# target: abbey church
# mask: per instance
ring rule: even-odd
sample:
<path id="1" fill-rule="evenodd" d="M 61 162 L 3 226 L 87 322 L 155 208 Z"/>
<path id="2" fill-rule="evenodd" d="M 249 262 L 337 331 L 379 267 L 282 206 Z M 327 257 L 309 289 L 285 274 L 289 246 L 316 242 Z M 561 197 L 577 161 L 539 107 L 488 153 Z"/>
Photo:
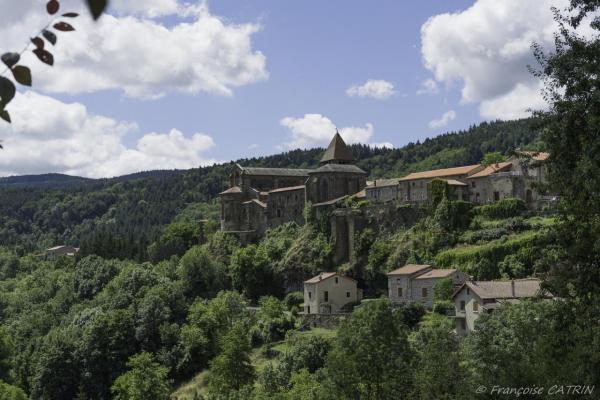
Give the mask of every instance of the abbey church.
<path id="1" fill-rule="evenodd" d="M 298 169 L 246 167 L 236 164 L 230 176 L 230 188 L 220 193 L 221 205 L 221 222 L 223 231 L 234 233 L 246 241 L 262 236 L 267 229 L 292 221 L 303 224 L 303 210 L 307 201 L 314 207 L 319 207 L 361 192 L 366 186 L 367 173 L 355 165 L 355 161 L 351 151 L 338 133 L 336 133 L 320 161 L 319 167 L 315 169 Z"/>

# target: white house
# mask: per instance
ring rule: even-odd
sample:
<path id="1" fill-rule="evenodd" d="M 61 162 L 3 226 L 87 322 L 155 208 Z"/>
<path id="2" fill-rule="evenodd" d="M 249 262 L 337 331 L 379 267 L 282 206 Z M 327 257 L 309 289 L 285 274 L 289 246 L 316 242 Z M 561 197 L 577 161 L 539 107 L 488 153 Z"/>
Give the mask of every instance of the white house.
<path id="1" fill-rule="evenodd" d="M 57 246 L 50 248 L 46 249 L 46 259 L 49 261 L 54 261 L 60 257 L 63 256 L 73 257 L 80 249 L 72 246 L 62 245 L 61 246 Z"/>
<path id="2" fill-rule="evenodd" d="M 518 302 L 522 299 L 531 298 L 540 296 L 548 298 L 552 297 L 552 295 L 541 290 L 539 279 L 531 278 L 507 281 L 470 281 L 466 282 L 454 293 L 453 298 L 455 305 L 455 324 L 457 335 L 464 336 L 475 329 L 475 322 L 483 312 L 490 312 L 504 303 L 513 303 Z"/>
<path id="3" fill-rule="evenodd" d="M 353 279 L 339 274 L 335 272 L 324 272 L 304 282 L 304 310 L 306 314 L 327 314 L 344 312 L 343 307 L 351 303 L 359 303 L 362 297 L 362 291 L 357 288 L 357 281 Z"/>

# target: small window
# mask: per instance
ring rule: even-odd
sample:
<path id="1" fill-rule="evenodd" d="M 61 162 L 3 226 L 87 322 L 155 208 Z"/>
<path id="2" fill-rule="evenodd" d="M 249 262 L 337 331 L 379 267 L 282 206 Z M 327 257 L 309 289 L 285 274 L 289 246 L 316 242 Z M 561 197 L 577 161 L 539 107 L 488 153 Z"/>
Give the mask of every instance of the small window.
<path id="1" fill-rule="evenodd" d="M 460 310 L 463 311 L 465 310 L 465 301 L 461 301 L 460 304 Z"/>
<path id="2" fill-rule="evenodd" d="M 310 314 L 310 306 L 307 306 L 307 312 L 306 310 L 307 314 Z"/>
<path id="3" fill-rule="evenodd" d="M 471 183 L 471 185 L 474 189 L 476 186 L 476 181 L 472 180 Z"/>
<path id="4" fill-rule="evenodd" d="M 464 319 L 460 319 L 461 323 L 461 328 L 462 330 L 466 330 L 466 320 Z"/>
<path id="5" fill-rule="evenodd" d="M 312 294 L 309 290 L 308 295 L 310 300 L 312 298 Z"/>
<path id="6" fill-rule="evenodd" d="M 397 278 L 396 281 L 396 283 L 399 283 L 397 284 L 401 283 L 401 278 Z"/>
<path id="7" fill-rule="evenodd" d="M 422 288 L 422 297 L 425 298 L 428 296 L 428 289 L 426 288 Z"/>
<path id="8" fill-rule="evenodd" d="M 346 297 L 349 298 L 350 296 L 350 292 L 348 292 L 350 291 L 346 292 Z"/>
<path id="9" fill-rule="evenodd" d="M 468 296 L 470 294 L 470 290 L 467 286 L 466 293 Z"/>
<path id="10" fill-rule="evenodd" d="M 324 294 L 324 302 L 328 302 L 329 298 L 328 295 L 328 291 L 325 291 Z"/>
<path id="11" fill-rule="evenodd" d="M 397 295 L 398 297 L 402 297 L 403 296 L 403 292 L 401 287 L 398 287 L 397 290 Z"/>
<path id="12" fill-rule="evenodd" d="M 495 191 L 493 195 L 494 197 L 494 201 L 499 201 L 500 199 L 500 193 L 497 191 Z"/>
<path id="13" fill-rule="evenodd" d="M 339 280 L 338 281 L 338 277 L 335 277 L 335 284 L 338 284 Z"/>
<path id="14" fill-rule="evenodd" d="M 479 310 L 479 306 L 478 302 L 474 301 L 476 302 L 473 302 L 473 310 L 474 312 L 478 312 Z"/>

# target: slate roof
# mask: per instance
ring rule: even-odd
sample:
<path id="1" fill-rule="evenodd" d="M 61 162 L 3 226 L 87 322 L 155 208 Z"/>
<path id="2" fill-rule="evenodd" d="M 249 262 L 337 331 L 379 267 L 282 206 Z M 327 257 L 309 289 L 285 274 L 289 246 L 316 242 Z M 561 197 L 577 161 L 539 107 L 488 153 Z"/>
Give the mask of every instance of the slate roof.
<path id="1" fill-rule="evenodd" d="M 541 292 L 540 279 L 528 278 L 526 279 L 520 279 L 512 281 L 469 281 L 464 284 L 454 293 L 453 298 L 466 286 L 476 294 L 480 299 L 513 299 L 534 297 L 542 293 Z M 514 295 L 512 292 L 512 282 L 514 282 Z"/>
<path id="2" fill-rule="evenodd" d="M 414 273 L 422 271 L 433 267 L 430 265 L 408 264 L 404 266 L 387 273 L 388 276 L 401 275 L 410 275 Z"/>
<path id="3" fill-rule="evenodd" d="M 453 273 L 456 272 L 456 269 L 433 269 L 415 278 L 416 279 L 433 279 L 444 278 L 449 276 Z"/>
<path id="4" fill-rule="evenodd" d="M 321 162 L 322 163 L 333 161 L 344 161 L 348 162 L 355 161 L 352 153 L 342 138 L 339 133 L 336 132 L 329 145 L 322 157 Z"/>
<path id="5" fill-rule="evenodd" d="M 243 167 L 238 164 L 243 173 L 247 175 L 264 176 L 278 176 L 301 177 L 308 177 L 308 174 L 314 170 L 308 169 L 279 168 L 248 167 Z"/>
<path id="6" fill-rule="evenodd" d="M 500 162 L 502 163 L 493 164 L 478 172 L 468 177 L 469 179 L 474 178 L 488 177 L 489 176 L 497 172 L 502 172 L 507 170 L 511 168 L 513 163 L 509 162 Z"/>
<path id="7" fill-rule="evenodd" d="M 480 168 L 480 165 L 470 165 L 466 166 L 432 170 L 412 173 L 398 180 L 402 181 L 406 181 L 420 179 L 436 178 L 440 177 L 458 175 L 467 175 L 471 173 L 476 169 Z"/>
<path id="8" fill-rule="evenodd" d="M 317 169 L 310 172 L 311 174 L 318 173 L 336 172 L 349 173 L 354 173 L 367 175 L 365 174 L 367 173 L 360 168 L 354 165 L 348 164 L 325 164 Z"/>

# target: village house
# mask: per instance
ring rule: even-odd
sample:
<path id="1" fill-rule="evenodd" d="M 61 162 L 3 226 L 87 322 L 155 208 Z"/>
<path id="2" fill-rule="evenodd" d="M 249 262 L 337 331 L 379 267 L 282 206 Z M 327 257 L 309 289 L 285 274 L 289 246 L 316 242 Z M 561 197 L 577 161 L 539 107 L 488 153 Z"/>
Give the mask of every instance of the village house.
<path id="1" fill-rule="evenodd" d="M 56 261 L 59 257 L 63 256 L 70 257 L 74 257 L 79 250 L 80 249 L 72 246 L 63 245 L 59 245 L 61 246 L 57 246 L 50 248 L 46 249 L 46 259 L 49 261 Z"/>
<path id="2" fill-rule="evenodd" d="M 433 309 L 435 287 L 440 280 L 447 278 L 452 279 L 453 287 L 459 287 L 470 277 L 461 271 L 456 269 L 437 269 L 430 265 L 409 264 L 388 273 L 388 291 L 390 300 L 394 303 L 399 304 L 422 303 L 426 308 Z"/>
<path id="3" fill-rule="evenodd" d="M 467 166 L 449 168 L 418 172 L 412 173 L 400 179 L 399 194 L 400 199 L 406 202 L 419 203 L 427 203 L 430 199 L 430 191 L 429 184 L 432 180 L 437 179 L 446 180 L 450 186 L 456 187 L 457 200 L 469 200 L 468 191 L 463 189 L 466 185 L 464 181 L 467 177 L 484 169 L 483 165 L 469 165 Z"/>
<path id="4" fill-rule="evenodd" d="M 357 288 L 357 281 L 353 279 L 339 274 L 335 272 L 324 272 L 304 282 L 304 312 L 307 314 L 332 314 L 351 311 L 347 307 L 352 304 L 359 303 L 362 298 L 362 291 Z"/>
<path id="5" fill-rule="evenodd" d="M 375 202 L 384 203 L 392 201 L 397 201 L 401 199 L 399 195 L 399 177 L 394 179 L 379 179 L 368 183 L 367 187 L 365 189 L 365 198 L 371 201 Z"/>
<path id="6" fill-rule="evenodd" d="M 455 305 L 455 327 L 457 335 L 464 336 L 475 329 L 475 322 L 483 312 L 491 312 L 496 308 L 505 303 L 514 303 L 524 299 L 536 297 L 552 298 L 550 294 L 541 290 L 539 279 L 531 278 L 506 281 L 467 281 L 454 293 L 452 298 Z"/>

